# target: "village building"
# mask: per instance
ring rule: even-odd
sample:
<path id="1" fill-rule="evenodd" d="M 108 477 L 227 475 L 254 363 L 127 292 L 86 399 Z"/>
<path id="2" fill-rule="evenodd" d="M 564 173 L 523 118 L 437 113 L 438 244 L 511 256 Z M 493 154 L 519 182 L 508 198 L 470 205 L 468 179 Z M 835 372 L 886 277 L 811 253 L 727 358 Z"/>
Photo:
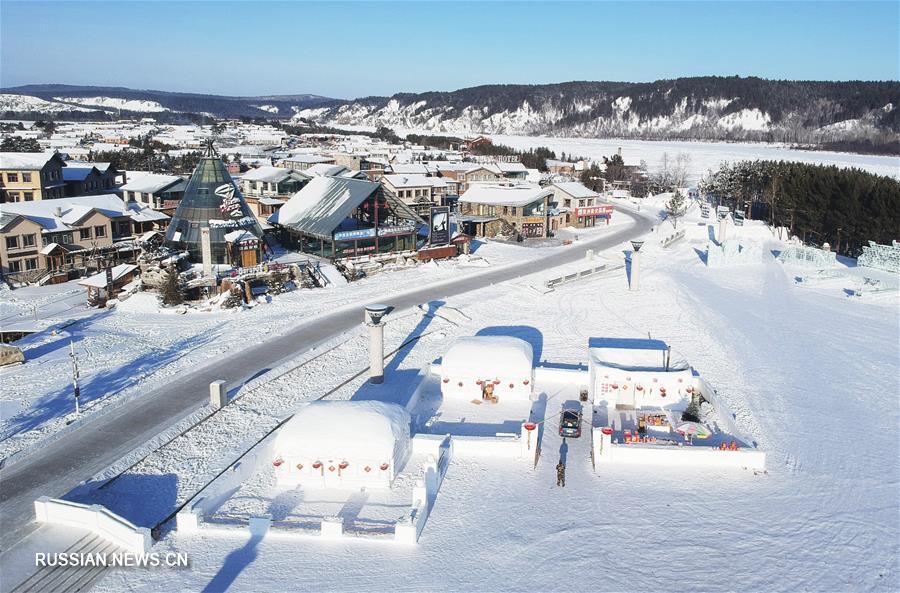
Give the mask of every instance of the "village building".
<path id="1" fill-rule="evenodd" d="M 65 184 L 62 171 L 66 164 L 61 155 L 55 152 L 30 153 L 8 152 L 0 152 L 0 202 L 27 202 L 61 198 L 65 196 Z"/>
<path id="2" fill-rule="evenodd" d="M 8 203 L 0 206 L 0 263 L 3 275 L 20 282 L 34 282 L 49 276 L 51 282 L 67 280 L 120 261 L 129 261 L 139 250 L 134 238 L 164 226 L 170 217 L 132 202 L 126 203 L 114 194 L 99 195 L 30 202 Z"/>
<path id="3" fill-rule="evenodd" d="M 548 218 L 553 190 L 530 184 L 490 184 L 480 183 L 474 185 L 460 196 L 458 209 L 461 228 L 467 235 L 490 237 L 500 235 L 527 238 L 547 238 L 549 230 Z"/>
<path id="4" fill-rule="evenodd" d="M 238 264 L 232 261 L 225 235 L 238 230 L 247 231 L 258 239 L 263 239 L 263 230 L 222 161 L 214 152 L 211 143 L 204 157 L 200 160 L 185 189 L 184 194 L 167 228 L 165 241 L 167 246 L 178 251 L 187 251 L 191 260 L 196 263 L 203 262 L 203 234 L 208 228 L 210 264 Z M 261 261 L 265 242 L 257 241 L 253 249 L 241 251 L 242 260 L 238 267 L 253 267 Z"/>
<path id="5" fill-rule="evenodd" d="M 575 163 L 552 159 L 546 159 L 545 163 L 550 174 L 555 175 L 566 175 L 571 176 L 575 174 Z"/>
<path id="6" fill-rule="evenodd" d="M 264 228 L 269 225 L 264 221 L 286 202 L 289 197 L 298 191 L 309 181 L 311 177 L 293 169 L 268 166 L 248 170 L 241 178 L 241 185 L 244 197 L 251 210 Z"/>
<path id="7" fill-rule="evenodd" d="M 332 154 L 334 164 L 343 166 L 350 170 L 363 172 L 370 180 L 374 180 L 383 175 L 386 166 L 385 162 L 377 158 L 372 158 L 367 154 L 339 153 Z"/>
<path id="8" fill-rule="evenodd" d="M 314 154 L 298 153 L 284 157 L 276 166 L 297 171 L 303 171 L 314 165 L 321 164 L 334 165 L 336 160 L 332 157 Z"/>
<path id="9" fill-rule="evenodd" d="M 447 184 L 445 180 L 439 177 L 431 177 L 423 175 L 409 174 L 391 174 L 382 176 L 381 182 L 385 187 L 421 216 L 426 217 L 430 215 L 430 207 L 444 205 L 444 199 L 447 194 Z"/>
<path id="10" fill-rule="evenodd" d="M 125 183 L 126 175 L 124 171 L 120 171 L 109 163 L 96 163 L 68 160 L 62 170 L 62 174 L 65 186 L 65 194 L 70 197 L 113 192 L 117 186 Z"/>
<path id="11" fill-rule="evenodd" d="M 530 401 L 533 392 L 534 376 L 533 348 L 529 343 L 519 338 L 507 336 L 471 336 L 457 338 L 442 358 L 440 366 L 441 384 L 441 393 L 446 400 L 500 402 L 507 399 L 514 401 Z"/>
<path id="12" fill-rule="evenodd" d="M 562 226 L 573 226 L 577 228 L 588 228 L 603 224 L 608 224 L 612 215 L 612 205 L 603 203 L 600 194 L 591 190 L 579 182 L 558 182 L 550 186 L 554 193 L 554 200 L 556 207 L 563 219 Z"/>
<path id="13" fill-rule="evenodd" d="M 344 177 L 316 177 L 290 198 L 286 204 L 269 218 L 282 245 L 299 251 L 333 259 L 415 250 L 417 246 L 418 228 L 425 222 L 413 210 L 379 183 Z"/>
<path id="14" fill-rule="evenodd" d="M 183 196 L 188 182 L 180 176 L 137 171 L 129 171 L 127 182 L 118 188 L 124 200 L 136 202 L 150 208 L 170 213 L 174 212 Z"/>

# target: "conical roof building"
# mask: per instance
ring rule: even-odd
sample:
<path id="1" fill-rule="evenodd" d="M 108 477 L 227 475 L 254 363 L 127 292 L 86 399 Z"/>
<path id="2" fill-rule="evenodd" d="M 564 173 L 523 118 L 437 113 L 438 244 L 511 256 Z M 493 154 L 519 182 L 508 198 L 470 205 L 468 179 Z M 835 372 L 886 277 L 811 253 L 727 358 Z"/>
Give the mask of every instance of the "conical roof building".
<path id="1" fill-rule="evenodd" d="M 205 156 L 200 160 L 185 189 L 184 194 L 168 226 L 165 239 L 166 245 L 174 249 L 188 251 L 192 262 L 202 262 L 201 229 L 210 228 L 212 264 L 231 264 L 225 236 L 236 231 L 246 231 L 261 239 L 263 235 L 262 229 L 222 161 L 215 153 L 210 145 Z"/>

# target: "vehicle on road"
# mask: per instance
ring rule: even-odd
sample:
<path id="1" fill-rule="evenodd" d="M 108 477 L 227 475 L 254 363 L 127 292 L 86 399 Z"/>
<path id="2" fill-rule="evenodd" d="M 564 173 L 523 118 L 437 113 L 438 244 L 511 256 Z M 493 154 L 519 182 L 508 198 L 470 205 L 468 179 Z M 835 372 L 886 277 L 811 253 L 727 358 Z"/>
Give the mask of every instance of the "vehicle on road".
<path id="1" fill-rule="evenodd" d="M 581 431 L 582 413 L 580 410 L 568 409 L 564 409 L 561 415 L 559 429 L 560 436 L 565 437 L 577 438 L 581 436 Z"/>

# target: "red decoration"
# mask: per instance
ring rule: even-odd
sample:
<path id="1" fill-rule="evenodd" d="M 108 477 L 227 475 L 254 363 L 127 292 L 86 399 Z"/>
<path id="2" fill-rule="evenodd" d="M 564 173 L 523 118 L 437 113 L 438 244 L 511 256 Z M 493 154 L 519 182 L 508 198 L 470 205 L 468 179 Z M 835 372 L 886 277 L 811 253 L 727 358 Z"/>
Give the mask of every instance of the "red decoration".
<path id="1" fill-rule="evenodd" d="M 281 458 L 277 459 L 273 462 L 273 464 L 276 468 L 277 467 L 281 466 L 284 462 L 283 459 L 279 459 Z"/>
<path id="2" fill-rule="evenodd" d="M 443 383 L 449 383 L 449 378 L 444 378 L 443 381 Z"/>
<path id="3" fill-rule="evenodd" d="M 389 464 L 387 463 L 383 463 L 380 467 L 381 471 L 385 471 L 389 468 Z"/>
<path id="4" fill-rule="evenodd" d="M 527 385 L 531 382 L 528 380 L 524 380 L 523 383 L 525 385 Z"/>
<path id="5" fill-rule="evenodd" d="M 365 466 L 364 469 L 364 471 L 368 473 L 369 472 L 371 471 L 371 467 L 369 466 Z"/>
<path id="6" fill-rule="evenodd" d="M 532 423 L 530 422 L 524 424 L 524 428 L 529 431 L 531 431 L 535 429 L 536 427 L 536 423 Z"/>
<path id="7" fill-rule="evenodd" d="M 302 463 L 298 463 L 296 466 L 296 467 L 298 470 L 302 470 L 304 466 L 303 465 Z"/>
<path id="8" fill-rule="evenodd" d="M 319 461 L 315 461 L 312 466 L 314 469 L 318 469 L 322 467 L 322 463 Z"/>
<path id="9" fill-rule="evenodd" d="M 609 386 L 613 389 L 618 389 L 619 387 L 620 386 L 616 383 L 614 383 Z"/>
<path id="10" fill-rule="evenodd" d="M 626 384 L 625 383 L 622 387 L 623 390 L 627 390 L 628 389 L 628 385 Z"/>
<path id="11" fill-rule="evenodd" d="M 462 382 L 458 382 L 458 385 L 459 387 L 463 387 L 463 383 Z"/>
<path id="12" fill-rule="evenodd" d="M 344 469 L 346 469 L 349 465 L 349 463 L 345 461 L 344 461 L 339 464 L 339 468 L 343 470 Z"/>
<path id="13" fill-rule="evenodd" d="M 500 380 L 499 379 L 495 379 L 493 382 L 494 385 L 498 385 L 500 384 Z"/>
<path id="14" fill-rule="evenodd" d="M 512 383 L 510 383 L 509 386 L 510 389 L 514 388 L 514 384 Z"/>
<path id="15" fill-rule="evenodd" d="M 609 427 L 603 427 L 601 430 L 601 432 L 605 435 L 612 435 L 613 433 L 613 429 Z"/>
<path id="16" fill-rule="evenodd" d="M 476 380 L 476 385 L 482 385 L 483 383 L 483 381 L 481 380 Z"/>
<path id="17" fill-rule="evenodd" d="M 328 468 L 328 469 L 330 472 L 334 472 L 336 468 L 335 469 L 334 465 L 330 465 Z"/>
<path id="18" fill-rule="evenodd" d="M 636 388 L 636 390 L 641 391 L 643 391 L 643 387 L 641 385 L 637 385 Z"/>

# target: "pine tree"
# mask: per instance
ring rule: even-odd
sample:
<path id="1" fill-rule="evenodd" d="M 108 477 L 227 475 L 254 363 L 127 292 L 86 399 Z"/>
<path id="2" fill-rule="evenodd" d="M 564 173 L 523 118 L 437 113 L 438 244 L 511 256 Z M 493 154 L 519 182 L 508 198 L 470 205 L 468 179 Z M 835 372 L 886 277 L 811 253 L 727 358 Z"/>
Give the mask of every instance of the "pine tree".
<path id="1" fill-rule="evenodd" d="M 184 300 L 180 285 L 180 276 L 177 267 L 173 266 L 167 269 L 167 275 L 161 290 L 161 296 L 164 305 L 171 306 L 182 304 Z"/>
<path id="2" fill-rule="evenodd" d="M 685 215 L 687 208 L 687 204 L 685 199 L 681 192 L 676 190 L 671 198 L 666 202 L 665 207 L 667 215 L 667 219 L 673 224 L 673 228 L 677 228 L 677 220 Z"/>

